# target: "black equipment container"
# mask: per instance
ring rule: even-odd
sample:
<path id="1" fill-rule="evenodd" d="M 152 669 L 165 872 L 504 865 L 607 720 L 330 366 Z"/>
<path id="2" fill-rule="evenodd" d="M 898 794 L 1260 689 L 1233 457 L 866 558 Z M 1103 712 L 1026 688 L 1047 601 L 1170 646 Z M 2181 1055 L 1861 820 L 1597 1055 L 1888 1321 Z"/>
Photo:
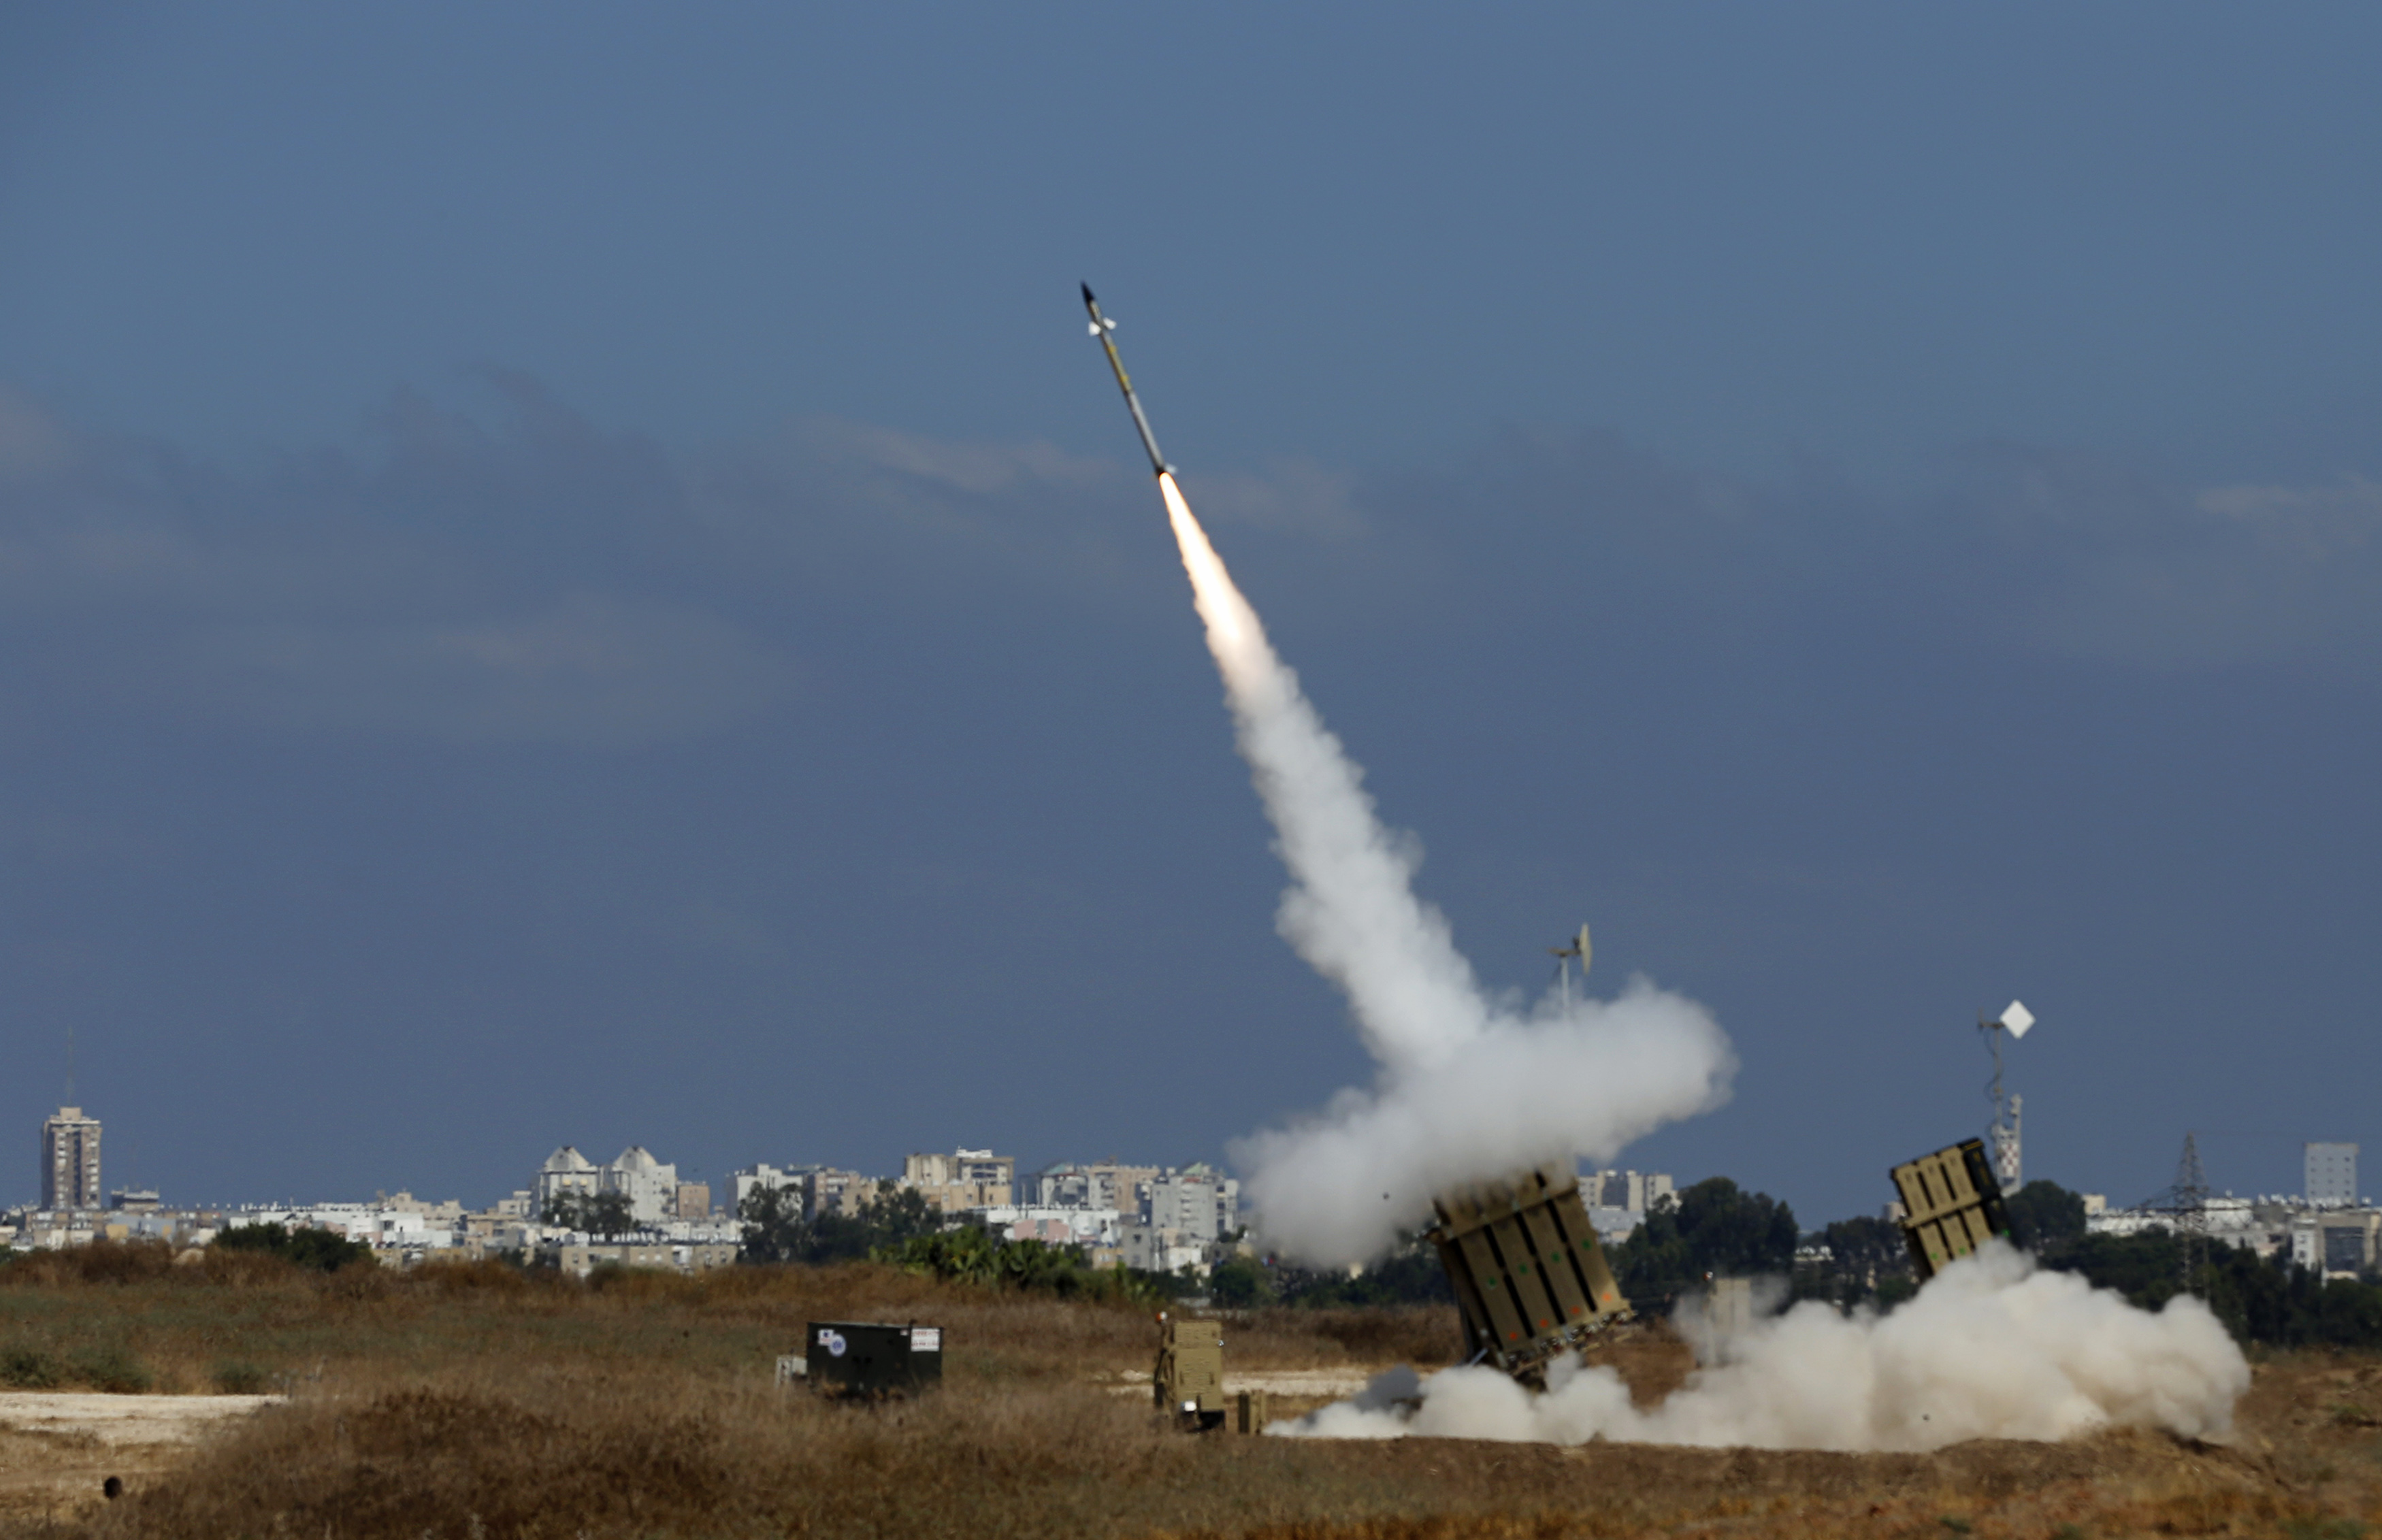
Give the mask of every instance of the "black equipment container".
<path id="1" fill-rule="evenodd" d="M 836 1396 L 876 1398 L 911 1394 L 939 1384 L 942 1375 L 942 1332 L 939 1326 L 858 1323 L 812 1323 L 808 1325 L 805 1354 L 806 1378 L 817 1392 Z"/>

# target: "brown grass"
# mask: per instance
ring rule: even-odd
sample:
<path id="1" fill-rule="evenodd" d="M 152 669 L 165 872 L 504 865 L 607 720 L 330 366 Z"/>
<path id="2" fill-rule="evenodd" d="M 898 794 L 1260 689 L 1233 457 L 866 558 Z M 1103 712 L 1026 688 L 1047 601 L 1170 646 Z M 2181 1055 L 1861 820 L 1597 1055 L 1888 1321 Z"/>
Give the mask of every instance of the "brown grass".
<path id="1" fill-rule="evenodd" d="M 879 1268 L 737 1269 L 696 1279 L 629 1273 L 587 1285 L 488 1265 L 316 1277 L 240 1258 L 192 1268 L 104 1254 L 0 1268 L 0 1344 L 83 1337 L 129 1345 L 162 1387 L 230 1357 L 268 1366 L 297 1387 L 293 1403 L 227 1428 L 112 1505 L 90 1501 L 62 1520 L 0 1522 L 0 1535 L 381 1537 L 867 1535 L 1264 1537 L 1268 1540 L 1505 1540 L 1677 1534 L 1775 1536 L 2291 1535 L 2339 1540 L 2382 1519 L 2382 1432 L 2339 1408 L 2382 1405 L 2382 1360 L 2313 1354 L 2262 1363 L 2236 1444 L 2220 1449 L 2131 1431 L 2064 1445 L 1978 1442 L 1926 1456 L 1415 1442 L 1376 1444 L 1185 1436 L 1160 1425 L 1139 1398 L 1107 1393 L 1118 1370 L 1148 1368 L 1155 1335 L 1139 1312 L 941 1286 Z M 916 1319 L 942 1324 L 952 1346 L 941 1391 L 884 1407 L 834 1405 L 771 1384 L 770 1364 L 811 1319 Z M 1253 1313 L 1226 1328 L 1232 1370 L 1444 1362 L 1454 1324 L 1439 1312 Z M 1638 1392 L 1651 1395 L 1684 1371 L 1678 1345 L 1657 1332 L 1615 1352 Z M 0 1436 L 0 1465 L 39 1444 Z"/>

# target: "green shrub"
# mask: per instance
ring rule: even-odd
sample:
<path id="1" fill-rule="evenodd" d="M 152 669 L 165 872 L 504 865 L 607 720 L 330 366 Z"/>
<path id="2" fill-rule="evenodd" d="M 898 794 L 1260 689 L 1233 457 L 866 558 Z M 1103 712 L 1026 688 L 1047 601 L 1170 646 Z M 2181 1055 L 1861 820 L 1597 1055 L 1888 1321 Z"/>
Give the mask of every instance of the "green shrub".
<path id="1" fill-rule="evenodd" d="M 304 1227 L 292 1230 L 278 1223 L 240 1225 L 222 1230 L 212 1244 L 227 1252 L 257 1252 L 278 1256 L 298 1266 L 329 1273 L 353 1263 L 374 1261 L 371 1248 L 362 1242 L 350 1241 L 319 1228 Z"/>
<path id="2" fill-rule="evenodd" d="M 213 1372 L 212 1379 L 218 1391 L 227 1394 L 247 1395 L 266 1393 L 272 1387 L 272 1377 L 264 1367 L 246 1362 L 227 1362 L 217 1364 Z"/>
<path id="3" fill-rule="evenodd" d="M 48 1355 L 30 1347 L 13 1347 L 0 1353 L 0 1380 L 12 1387 L 24 1389 L 43 1389 L 59 1385 L 62 1376 L 56 1364 Z"/>
<path id="4" fill-rule="evenodd" d="M 154 1383 L 148 1368 L 120 1344 L 108 1343 L 85 1351 L 78 1356 L 73 1365 L 75 1377 L 97 1390 L 112 1393 L 133 1394 L 147 1392 Z"/>

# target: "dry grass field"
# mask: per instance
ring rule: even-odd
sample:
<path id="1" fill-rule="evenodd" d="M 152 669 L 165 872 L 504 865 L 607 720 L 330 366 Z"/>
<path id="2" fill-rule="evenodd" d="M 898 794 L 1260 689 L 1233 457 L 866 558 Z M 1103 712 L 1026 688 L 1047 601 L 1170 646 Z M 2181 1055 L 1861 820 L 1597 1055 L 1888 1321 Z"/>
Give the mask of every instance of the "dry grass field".
<path id="1" fill-rule="evenodd" d="M 151 1254 L 15 1263 L 0 1277 L 0 1388 L 72 1390 L 105 1379 L 126 1396 L 286 1390 L 289 1399 L 222 1420 L 190 1438 L 112 1443 L 95 1432 L 0 1426 L 0 1537 L 31 1536 L 1264 1536 L 1273 1540 L 1457 1540 L 1639 1534 L 1942 1536 L 2267 1535 L 2343 1540 L 2382 1522 L 2382 1360 L 2303 1355 L 2262 1363 L 2235 1441 L 2220 1448 L 2128 1431 L 2068 1444 L 1975 1443 L 1924 1456 L 1679 1449 L 1600 1444 L 1574 1449 L 1433 1440 L 1365 1444 L 1176 1435 L 1118 1385 L 1152 1357 L 1151 1325 L 1132 1310 L 948 1288 L 876 1267 L 734 1270 L 698 1280 L 627 1274 L 593 1288 L 490 1266 L 307 1276 L 252 1257 L 178 1268 Z M 915 1319 L 947 1328 L 947 1386 L 915 1401 L 846 1408 L 774 1386 L 771 1366 L 811 1319 Z M 1443 1363 L 1455 1343 L 1452 1317 L 1418 1311 L 1258 1314 L 1226 1329 L 1229 1372 L 1365 1371 L 1397 1362 Z M 1657 1395 L 1688 1369 L 1679 1346 L 1651 1333 L 1616 1359 L 1641 1397 Z M 124 1497 L 101 1499 L 104 1474 L 121 1477 Z"/>

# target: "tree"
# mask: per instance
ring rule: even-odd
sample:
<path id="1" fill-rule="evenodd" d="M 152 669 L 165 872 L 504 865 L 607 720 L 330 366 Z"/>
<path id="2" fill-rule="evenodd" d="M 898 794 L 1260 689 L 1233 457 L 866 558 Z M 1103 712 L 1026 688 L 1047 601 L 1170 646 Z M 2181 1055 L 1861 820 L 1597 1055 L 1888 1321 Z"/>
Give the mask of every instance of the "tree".
<path id="1" fill-rule="evenodd" d="M 804 1217 L 800 1190 L 754 1188 L 738 1210 L 744 1232 L 739 1260 L 756 1264 L 785 1263 L 822 1264 L 896 1252 L 915 1239 L 933 1235 L 942 1228 L 942 1216 L 917 1190 L 902 1188 L 888 1179 L 850 1215 L 832 1213 Z"/>
<path id="2" fill-rule="evenodd" d="M 747 1192 L 737 1212 L 743 1229 L 738 1261 L 757 1264 L 780 1264 L 797 1261 L 807 1234 L 799 1189 L 756 1186 Z"/>
<path id="3" fill-rule="evenodd" d="M 1885 1305 L 1916 1291 L 1908 1247 L 1898 1224 L 1870 1216 L 1833 1222 L 1805 1241 L 1807 1247 L 1825 1253 L 1821 1259 L 1797 1262 L 1792 1297 L 1821 1299 L 1846 1309 L 1869 1301 Z"/>
<path id="4" fill-rule="evenodd" d="M 1259 1258 L 1236 1254 L 1212 1268 L 1209 1279 L 1209 1295 L 1216 1306 L 1238 1309 L 1256 1308 L 1276 1302 L 1277 1295 L 1274 1280 Z"/>
<path id="5" fill-rule="evenodd" d="M 864 1227 L 866 1251 L 900 1246 L 915 1237 L 933 1233 L 943 1228 L 943 1216 L 917 1189 L 902 1187 L 890 1179 L 880 1180 L 875 1194 L 860 1204 L 859 1217 Z"/>
<path id="6" fill-rule="evenodd" d="M 541 1216 L 544 1222 L 609 1241 L 640 1228 L 634 1218 L 628 1195 L 614 1190 L 592 1193 L 562 1192 L 548 1199 Z"/>
<path id="7" fill-rule="evenodd" d="M 1454 1302 L 1454 1292 L 1434 1246 L 1418 1231 L 1405 1236 L 1397 1249 L 1352 1276 L 1341 1270 L 1312 1271 L 1283 1266 L 1274 1271 L 1275 1285 L 1283 1302 L 1299 1307 L 1328 1308 Z"/>
<path id="8" fill-rule="evenodd" d="M 1763 1193 L 1744 1193 L 1730 1179 L 1715 1177 L 1656 1202 L 1637 1231 L 1611 1252 L 1611 1262 L 1624 1292 L 1642 1310 L 1700 1287 L 1707 1275 L 1728 1276 L 1790 1272 L 1799 1235 L 1790 1206 Z"/>
<path id="9" fill-rule="evenodd" d="M 2016 1245 L 2039 1253 L 2053 1251 L 2079 1241 L 2086 1234 L 2084 1203 L 2081 1195 L 2040 1178 L 2005 1198 Z"/>
<path id="10" fill-rule="evenodd" d="M 256 1252 L 278 1256 L 300 1267 L 329 1273 L 353 1263 L 374 1261 L 372 1247 L 362 1242 L 350 1241 L 318 1227 L 301 1226 L 293 1231 L 279 1223 L 239 1225 L 219 1231 L 213 1245 L 225 1250 Z"/>

